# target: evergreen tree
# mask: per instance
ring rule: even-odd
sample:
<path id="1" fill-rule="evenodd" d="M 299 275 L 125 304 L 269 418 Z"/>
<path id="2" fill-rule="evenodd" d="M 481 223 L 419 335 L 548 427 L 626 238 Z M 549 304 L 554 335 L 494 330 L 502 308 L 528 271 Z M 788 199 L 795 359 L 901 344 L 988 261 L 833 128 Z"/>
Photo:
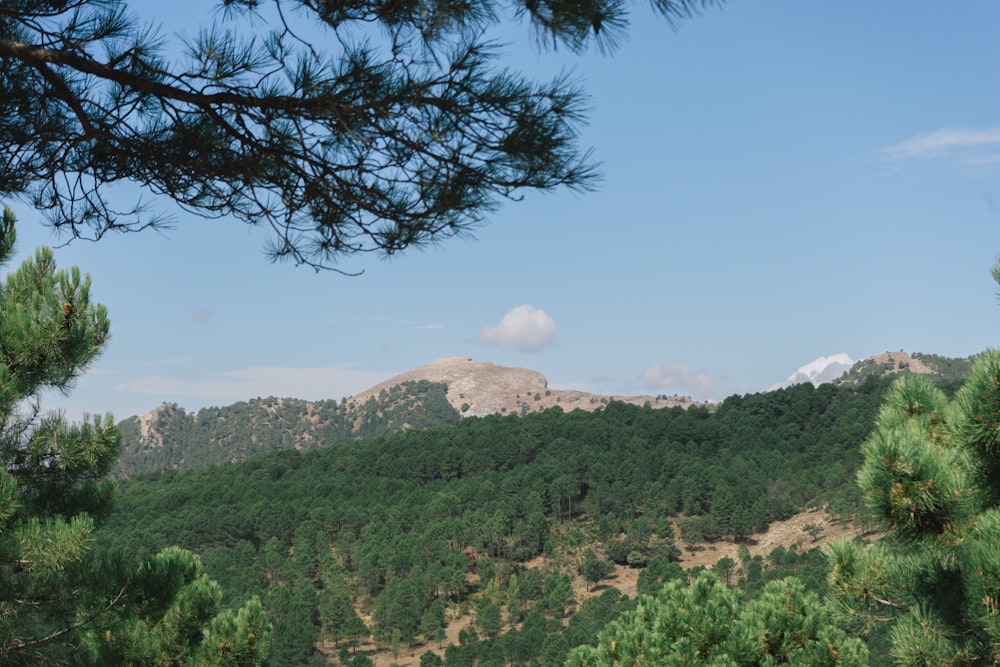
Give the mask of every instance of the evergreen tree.
<path id="1" fill-rule="evenodd" d="M 584 555 L 583 560 L 579 568 L 580 573 L 591 587 L 595 586 L 601 580 L 607 578 L 610 574 L 614 572 L 614 566 L 609 562 L 598 557 L 592 549 L 587 549 Z"/>
<path id="2" fill-rule="evenodd" d="M 188 43 L 167 49 L 162 36 L 129 13 L 125 0 L 30 1 L 0 2 L 0 90 L 6 103 L 0 113 L 0 195 L 25 195 L 58 226 L 77 235 L 99 237 L 109 231 L 138 229 L 158 222 L 139 207 L 122 209 L 108 193 L 118 183 L 130 180 L 203 216 L 227 216 L 271 228 L 274 256 L 319 266 L 353 253 L 377 251 L 386 255 L 460 233 L 507 199 L 516 199 L 527 189 L 586 188 L 594 182 L 594 165 L 577 143 L 583 93 L 564 76 L 542 85 L 496 65 L 497 49 L 484 34 L 512 11 L 529 19 L 544 43 L 583 50 L 593 42 L 611 48 L 627 26 L 628 4 L 618 0 L 518 0 L 509 7 L 496 1 L 304 0 L 221 0 L 218 23 L 202 26 Z M 654 0 L 652 7 L 672 20 L 721 0 Z"/>
<path id="3" fill-rule="evenodd" d="M 679 563 L 662 558 L 654 558 L 647 566 L 641 570 L 637 582 L 637 594 L 655 596 L 667 581 L 676 579 L 681 580 L 686 580 L 686 575 Z"/>
<path id="4" fill-rule="evenodd" d="M 93 515 L 104 510 L 111 488 L 101 480 L 116 458 L 119 438 L 110 417 L 98 417 L 80 426 L 69 425 L 59 416 L 41 416 L 39 406 L 40 393 L 50 389 L 65 390 L 100 353 L 108 340 L 109 324 L 105 307 L 90 302 L 90 281 L 77 270 L 57 271 L 51 249 L 40 248 L 0 285 L 0 545 L 0 662 L 13 663 L 46 659 L 79 626 L 94 619 L 77 615 L 82 606 L 97 616 L 104 601 L 92 599 L 77 583 L 90 580 L 87 542 L 94 525 Z M 15 230 L 13 213 L 5 208 L 0 226 L 0 265 L 7 263 L 14 254 Z"/>
<path id="5" fill-rule="evenodd" d="M 484 598 L 477 607 L 476 616 L 476 626 L 479 631 L 484 637 L 492 639 L 499 635 L 502 628 L 502 613 L 499 605 L 491 599 Z"/>
<path id="6" fill-rule="evenodd" d="M 716 562 L 711 568 L 711 570 L 716 576 L 720 578 L 725 585 L 730 585 L 732 576 L 736 571 L 736 563 L 731 557 L 723 557 Z"/>
<path id="7" fill-rule="evenodd" d="M 99 624 L 91 624 L 82 635 L 80 658 L 93 665 L 150 665 L 249 666 L 261 664 L 268 651 L 270 638 L 270 624 L 260 602 L 255 598 L 236 612 L 221 609 L 222 588 L 204 573 L 199 557 L 179 547 L 170 547 L 144 562 L 132 578 L 135 584 L 125 588 L 121 603 Z"/>
<path id="8" fill-rule="evenodd" d="M 202 574 L 198 557 L 179 548 L 167 549 L 136 567 L 125 559 L 95 553 L 90 544 L 95 519 L 107 511 L 112 487 L 105 477 L 118 455 L 119 435 L 109 414 L 79 425 L 67 423 L 60 415 L 41 415 L 40 396 L 47 390 L 67 391 L 106 346 L 110 327 L 105 308 L 90 300 L 90 280 L 77 269 L 57 270 L 51 249 L 41 247 L 0 285 L 0 573 L 0 664 L 76 663 L 81 664 L 179 664 L 191 659 L 203 664 L 257 665 L 267 652 L 269 630 L 260 605 L 252 602 L 237 613 L 219 612 L 220 588 Z M 0 266 L 14 255 L 15 217 L 5 208 L 0 226 Z"/>
<path id="9" fill-rule="evenodd" d="M 803 666 L 861 666 L 867 664 L 867 648 L 857 639 L 848 637 L 832 623 L 816 595 L 805 591 L 796 578 L 771 582 L 755 600 L 741 605 L 741 593 L 723 585 L 711 574 L 703 573 L 692 584 L 670 581 L 655 598 L 643 595 L 636 610 L 609 624 L 599 635 L 597 646 L 582 646 L 571 651 L 566 667 L 661 667 L 706 665 L 725 667 L 789 664 Z"/>
<path id="10" fill-rule="evenodd" d="M 843 542 L 830 545 L 831 583 L 842 618 L 867 631 L 889 623 L 892 656 L 899 665 L 962 665 L 995 664 L 1000 660 L 1000 473 L 1000 353 L 993 351 L 981 354 L 953 401 L 920 376 L 906 375 L 897 380 L 885 398 L 875 430 L 863 446 L 865 461 L 857 479 L 865 501 L 880 519 L 887 536 L 871 547 Z"/>
<path id="11" fill-rule="evenodd" d="M 346 578 L 346 573 L 338 563 L 328 569 L 323 578 L 323 589 L 318 592 L 318 612 L 323 625 L 324 635 L 334 641 L 335 647 L 339 646 L 340 640 L 348 638 L 355 639 L 360 635 L 367 634 L 367 629 L 359 616 L 353 604 Z"/>

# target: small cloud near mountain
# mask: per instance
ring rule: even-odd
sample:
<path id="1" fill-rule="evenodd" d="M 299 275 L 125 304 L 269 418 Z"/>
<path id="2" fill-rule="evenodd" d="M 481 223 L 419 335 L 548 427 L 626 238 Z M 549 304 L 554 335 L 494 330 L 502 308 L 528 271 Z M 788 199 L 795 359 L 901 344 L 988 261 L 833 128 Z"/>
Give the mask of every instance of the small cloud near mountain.
<path id="1" fill-rule="evenodd" d="M 560 329 L 551 316 L 544 311 L 527 304 L 516 307 L 506 313 L 499 324 L 482 326 L 477 342 L 496 346 L 510 348 L 529 353 L 539 352 L 560 333 Z"/>
<path id="2" fill-rule="evenodd" d="M 772 386 L 771 390 L 806 382 L 810 382 L 817 386 L 837 379 L 854 365 L 854 360 L 846 352 L 832 355 L 820 357 L 800 367 L 785 380 Z"/>
<path id="3" fill-rule="evenodd" d="M 641 373 L 641 380 L 648 390 L 681 392 L 703 397 L 710 394 L 717 384 L 705 371 L 694 371 L 679 363 L 674 362 L 666 365 L 650 365 Z"/>

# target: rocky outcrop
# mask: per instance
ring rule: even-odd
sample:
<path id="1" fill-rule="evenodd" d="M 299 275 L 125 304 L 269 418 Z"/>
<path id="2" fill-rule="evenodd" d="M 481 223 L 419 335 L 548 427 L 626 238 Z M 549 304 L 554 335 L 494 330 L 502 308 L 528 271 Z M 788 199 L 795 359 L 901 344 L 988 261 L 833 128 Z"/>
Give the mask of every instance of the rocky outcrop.
<path id="1" fill-rule="evenodd" d="M 529 369 L 505 367 L 464 357 L 451 357 L 437 360 L 429 364 L 396 376 L 347 400 L 359 404 L 403 382 L 425 380 L 435 383 L 443 383 L 448 386 L 447 399 L 463 416 L 484 416 L 495 413 L 508 414 L 526 414 L 557 406 L 567 411 L 577 409 L 594 410 L 614 400 L 642 406 L 647 404 L 655 408 L 679 406 L 687 407 L 696 403 L 691 398 L 679 396 L 661 397 L 646 395 L 633 396 L 601 395 L 573 390 L 550 389 L 545 375 Z"/>

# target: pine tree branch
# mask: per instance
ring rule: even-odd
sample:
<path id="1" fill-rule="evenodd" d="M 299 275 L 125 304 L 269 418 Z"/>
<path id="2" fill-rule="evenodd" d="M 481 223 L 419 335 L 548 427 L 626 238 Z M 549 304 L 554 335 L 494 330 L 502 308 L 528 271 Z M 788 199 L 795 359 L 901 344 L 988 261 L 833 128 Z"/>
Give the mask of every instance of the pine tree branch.
<path id="1" fill-rule="evenodd" d="M 9 641 L 6 645 L 0 646 L 0 655 L 2 655 L 37 647 L 48 643 L 93 622 L 102 615 L 116 606 L 121 602 L 127 589 L 131 583 L 131 577 L 117 594 L 110 600 L 107 605 L 84 619 L 67 625 L 50 633 L 46 636 L 33 639 L 21 639 L 15 638 Z"/>
<path id="2" fill-rule="evenodd" d="M 94 76 L 161 99 L 182 102 L 205 108 L 213 108 L 227 105 L 246 108 L 303 112 L 326 115 L 334 114 L 349 115 L 364 111 L 369 107 L 337 103 L 328 97 L 279 95 L 263 96 L 237 92 L 235 88 L 215 93 L 193 92 L 132 74 L 107 63 L 103 63 L 66 50 L 51 49 L 0 38 L 0 58 L 12 58 L 39 68 L 49 65 L 59 65 L 68 67 L 76 71 Z M 68 93 L 68 88 L 63 84 L 58 87 Z M 164 75 L 169 73 L 160 71 L 156 74 Z"/>
<path id="3" fill-rule="evenodd" d="M 125 15 L 123 1 L 78 1 L 50 10 L 0 6 L 0 81 L 10 96 L 24 99 L 0 124 L 0 193 L 28 195 L 54 226 L 75 236 L 99 239 L 108 231 L 134 231 L 161 223 L 145 217 L 143 204 L 121 211 L 107 199 L 110 185 L 125 180 L 172 199 L 184 209 L 206 217 L 233 217 L 251 224 L 266 223 L 273 231 L 272 256 L 322 268 L 351 253 L 389 254 L 452 236 L 480 223 L 505 200 L 518 200 L 525 189 L 589 188 L 597 177 L 588 152 L 578 149 L 576 128 L 581 121 L 582 93 L 564 77 L 540 86 L 493 65 L 498 55 L 493 44 L 477 43 L 466 27 L 498 20 L 481 6 L 384 7 L 373 1 L 342 9 L 344 15 L 327 16 L 328 7 L 302 3 L 309 19 L 333 30 L 342 50 L 330 62 L 289 25 L 280 0 L 276 0 L 279 27 L 262 49 L 231 34 L 208 32 L 192 47 L 193 66 L 179 69 L 160 59 L 156 34 L 140 32 Z M 386 23 L 388 44 L 354 47 L 339 33 L 354 21 Z M 232 4 L 255 13 L 257 3 L 234 0 Z M 568 6 L 548 9 L 560 12 L 590 11 Z M 104 60 L 89 54 L 103 47 Z"/>

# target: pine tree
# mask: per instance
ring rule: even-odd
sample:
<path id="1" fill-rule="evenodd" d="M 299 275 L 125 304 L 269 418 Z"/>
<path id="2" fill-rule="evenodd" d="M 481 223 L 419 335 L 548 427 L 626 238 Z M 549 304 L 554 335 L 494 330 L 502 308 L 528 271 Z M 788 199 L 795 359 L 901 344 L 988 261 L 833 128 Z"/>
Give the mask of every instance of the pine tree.
<path id="1" fill-rule="evenodd" d="M 649 667 L 698 666 L 730 667 L 786 664 L 804 666 L 859 666 L 867 664 L 868 652 L 860 640 L 846 636 L 830 619 L 816 595 L 806 591 L 798 580 L 793 578 L 770 582 L 756 599 L 743 604 L 739 590 L 722 585 L 711 573 L 703 573 L 692 584 L 676 580 L 668 583 L 656 597 L 642 596 L 637 608 L 610 624 L 600 633 L 596 647 L 584 646 L 574 649 L 566 663 L 566 667 Z"/>
<path id="2" fill-rule="evenodd" d="M 110 486 L 102 480 L 118 454 L 118 435 L 110 417 L 97 417 L 79 426 L 67 424 L 59 415 L 41 416 L 39 398 L 43 390 L 67 390 L 82 371 L 98 356 L 108 340 L 109 322 L 104 307 L 90 302 L 90 281 L 77 270 L 57 271 L 51 249 L 41 247 L 0 285 L 0 475 L 0 661 L 7 663 L 30 662 L 47 655 L 51 646 L 64 643 L 73 630 L 92 619 L 77 612 L 93 605 L 87 583 L 92 583 L 86 554 L 95 516 L 104 509 L 110 496 Z M 15 216 L 5 208 L 0 226 L 0 265 L 7 263 L 15 253 Z"/>
<path id="3" fill-rule="evenodd" d="M 43 391 L 68 390 L 108 343 L 110 326 L 105 307 L 90 301 L 90 279 L 77 269 L 57 270 L 51 249 L 41 248 L 0 284 L 0 572 L 0 665 L 59 663 L 96 664 L 178 664 L 197 655 L 198 664 L 254 665 L 267 654 L 269 628 L 260 605 L 252 602 L 237 612 L 221 612 L 219 586 L 203 575 L 197 556 L 173 547 L 137 566 L 127 559 L 94 552 L 90 540 L 95 520 L 108 510 L 113 485 L 105 478 L 119 453 L 119 435 L 110 414 L 78 425 L 69 423 L 60 415 L 42 415 L 39 402 Z M 14 257 L 15 216 L 5 208 L 0 223 L 0 266 Z"/>
<path id="4" fill-rule="evenodd" d="M 865 501 L 880 519 L 887 536 L 869 547 L 847 542 L 834 543 L 827 551 L 832 565 L 830 578 L 840 617 L 866 632 L 888 624 L 892 655 L 898 665 L 975 665 L 1000 663 L 1000 353 L 991 350 L 978 358 L 961 389 L 951 401 L 924 377 L 905 375 L 892 385 L 879 414 L 876 429 L 862 447 L 865 461 L 857 479 Z"/>
<path id="5" fill-rule="evenodd" d="M 590 587 L 596 586 L 598 582 L 608 577 L 614 570 L 613 564 L 606 560 L 600 559 L 592 549 L 587 549 L 583 557 L 583 561 L 579 567 L 579 572 L 585 579 Z"/>
<path id="6" fill-rule="evenodd" d="M 76 661 L 96 665 L 196 665 L 206 667 L 247 667 L 261 664 L 269 651 L 270 625 L 260 601 L 254 598 L 237 611 L 221 610 L 222 588 L 204 573 L 198 556 L 178 547 L 168 547 L 143 563 L 131 576 L 120 600 L 99 622 L 88 625 L 82 633 Z"/>
<path id="7" fill-rule="evenodd" d="M 335 647 L 339 647 L 340 641 L 346 638 L 355 638 L 359 635 L 367 634 L 367 629 L 354 607 L 346 579 L 347 573 L 338 562 L 329 566 L 323 577 L 323 586 L 318 595 L 318 611 L 323 627 L 324 636 L 333 640 Z"/>
<path id="8" fill-rule="evenodd" d="M 115 184 L 129 181 L 207 217 L 227 216 L 271 229 L 272 256 L 327 267 L 350 253 L 391 253 L 453 236 L 476 224 L 505 200 L 517 200 L 526 190 L 585 189 L 595 182 L 595 164 L 577 138 L 586 99 L 567 76 L 540 83 L 498 65 L 498 46 L 487 39 L 487 30 L 513 14 L 529 20 L 543 44 L 581 50 L 594 43 L 606 50 L 624 35 L 629 5 L 621 0 L 516 0 L 511 6 L 493 1 L 391 0 L 220 0 L 216 19 L 192 31 L 198 37 L 175 45 L 130 12 L 126 0 L 65 0 L 58 2 L 16 0 L 0 3 L 0 94 L 6 103 L 0 109 L 0 196 L 23 196 L 46 214 L 52 224 L 75 235 L 99 238 L 107 232 L 139 229 L 163 221 L 142 206 L 120 203 L 111 195 Z M 722 0 L 653 0 L 654 9 L 673 21 Z"/>

